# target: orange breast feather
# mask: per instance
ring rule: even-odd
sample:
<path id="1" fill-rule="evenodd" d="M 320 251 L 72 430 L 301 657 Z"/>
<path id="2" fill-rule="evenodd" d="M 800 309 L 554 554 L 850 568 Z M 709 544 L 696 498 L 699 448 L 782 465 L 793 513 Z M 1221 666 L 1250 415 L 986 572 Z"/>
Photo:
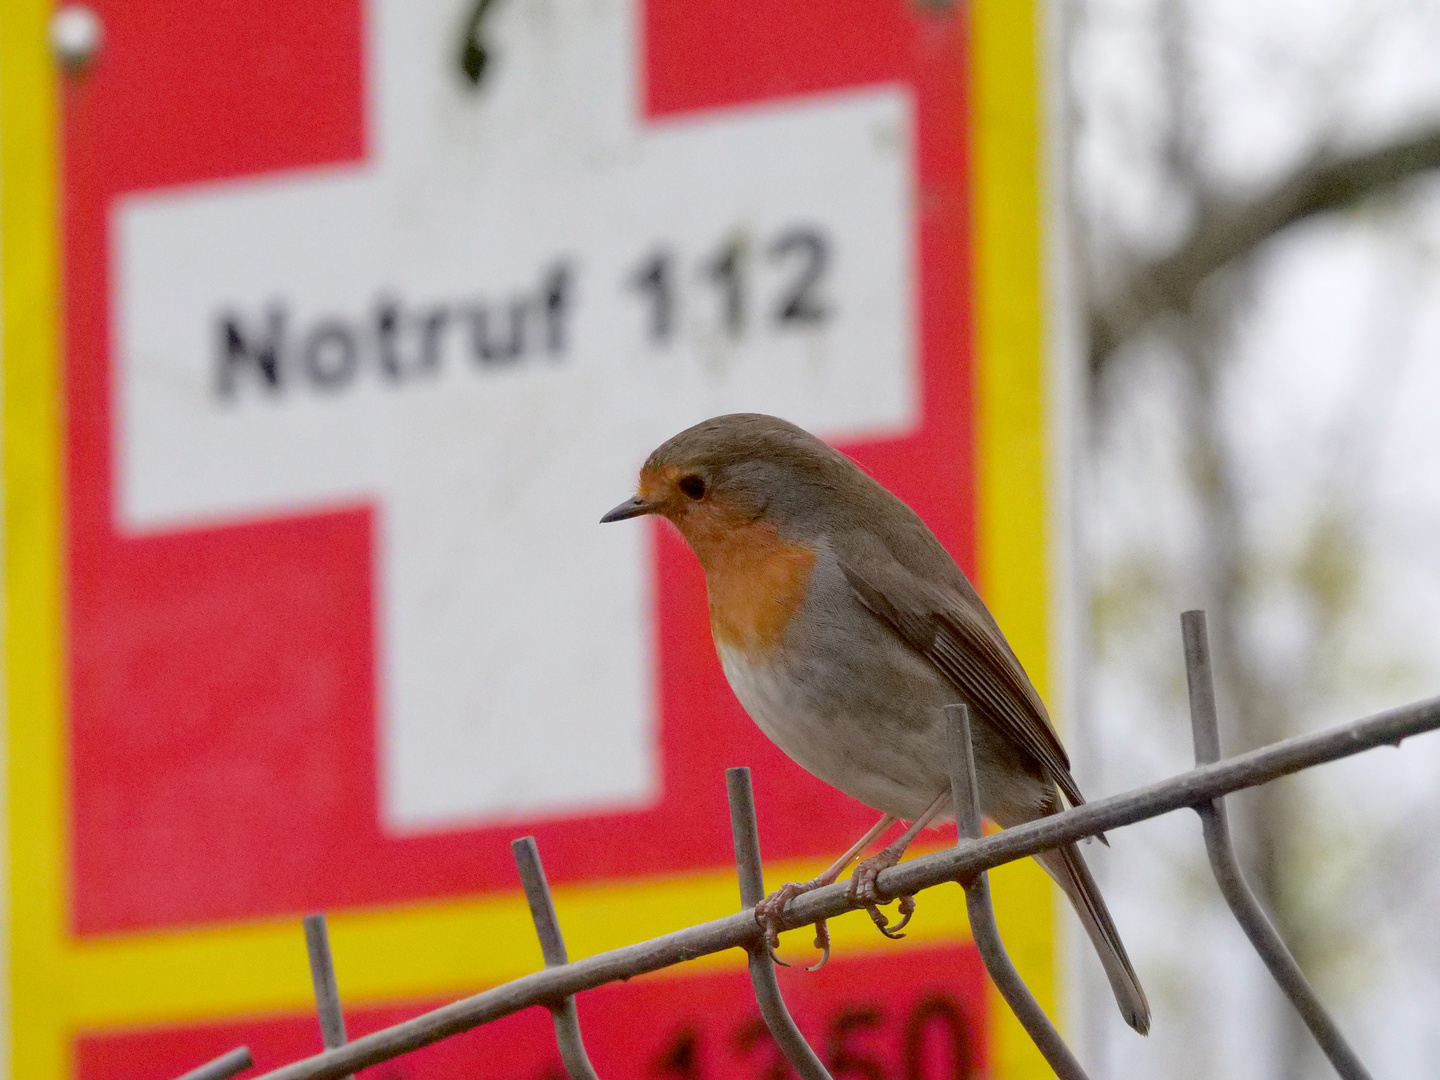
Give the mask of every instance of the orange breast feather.
<path id="1" fill-rule="evenodd" d="M 727 522 L 724 528 L 696 530 L 705 534 L 688 536 L 705 571 L 712 629 L 716 641 L 759 660 L 769 658 L 781 645 L 787 625 L 803 603 L 816 556 L 814 548 L 785 541 L 771 525 L 749 522 L 741 524 Z"/>

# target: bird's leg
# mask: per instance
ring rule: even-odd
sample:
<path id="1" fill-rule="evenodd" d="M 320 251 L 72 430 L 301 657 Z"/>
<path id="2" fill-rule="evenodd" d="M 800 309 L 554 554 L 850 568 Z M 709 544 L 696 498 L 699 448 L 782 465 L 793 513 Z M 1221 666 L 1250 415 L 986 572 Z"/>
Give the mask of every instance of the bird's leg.
<path id="1" fill-rule="evenodd" d="M 775 953 L 779 940 L 778 936 L 785 906 L 796 896 L 833 883 L 851 862 L 860 855 L 897 820 L 896 815 L 886 814 L 849 849 L 817 878 L 805 883 L 788 882 L 755 906 L 755 920 L 765 929 L 765 939 L 772 956 L 778 963 L 785 964 Z M 826 920 L 821 920 L 815 924 L 816 931 L 815 946 L 823 951 L 820 961 L 808 970 L 817 970 L 827 962 L 830 954 L 830 938 Z"/>
<path id="2" fill-rule="evenodd" d="M 876 855 L 862 862 L 852 875 L 850 892 L 852 901 L 864 905 L 880 932 L 891 939 L 905 936 L 900 931 L 907 925 L 916 908 L 913 896 L 905 895 L 898 897 L 901 922 L 891 929 L 887 916 L 879 908 L 881 900 L 877 887 L 878 873 L 897 864 L 903 854 L 914 839 L 948 804 L 950 795 L 948 791 L 938 796 L 921 815 L 899 838 Z"/>

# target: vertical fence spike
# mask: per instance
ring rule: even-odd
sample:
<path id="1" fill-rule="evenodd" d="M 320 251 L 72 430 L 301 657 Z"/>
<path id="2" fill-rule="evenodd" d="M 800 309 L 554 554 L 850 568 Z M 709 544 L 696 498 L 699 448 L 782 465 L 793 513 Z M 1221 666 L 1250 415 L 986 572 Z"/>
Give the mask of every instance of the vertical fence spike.
<path id="1" fill-rule="evenodd" d="M 1229 908 L 1278 985 L 1304 1021 L 1338 1075 L 1347 1080 L 1371 1080 L 1370 1075 L 1312 989 L 1299 966 L 1246 883 L 1234 851 L 1223 798 L 1197 803 L 1194 808 L 1200 817 L 1207 853 L 1214 877 Z M 1196 765 L 1212 764 L 1220 760 L 1218 721 L 1205 612 L 1193 609 L 1181 615 L 1189 700 Z"/>
<path id="2" fill-rule="evenodd" d="M 776 978 L 773 958 L 762 936 L 747 949 L 753 991 L 762 1016 L 778 1047 L 803 1080 L 831 1080 L 830 1075 L 798 1029 L 786 1006 Z M 753 909 L 765 896 L 756 817 L 749 768 L 740 767 L 727 769 L 726 776 L 732 830 L 742 908 Z"/>
<path id="3" fill-rule="evenodd" d="M 347 1039 L 325 915 L 321 913 L 307 916 L 302 920 L 323 1044 L 327 1050 L 345 1046 Z"/>
<path id="4" fill-rule="evenodd" d="M 248 1047 L 242 1046 L 185 1073 L 176 1080 L 225 1080 L 253 1066 L 254 1062 Z"/>
<path id="5" fill-rule="evenodd" d="M 553 967 L 568 964 L 568 954 L 558 922 L 548 884 L 533 835 L 512 841 L 512 849 L 546 966 Z M 557 1043 L 565 1069 L 571 1080 L 598 1080 L 583 1043 L 574 996 L 570 996 L 550 1007 Z"/>
<path id="6" fill-rule="evenodd" d="M 987 874 L 982 872 L 967 883 L 963 882 L 972 934 L 983 962 L 998 990 L 1060 1080 L 1086 1080 L 1086 1074 L 1026 985 L 1008 956 L 999 933 L 990 897 Z M 981 815 L 967 705 L 946 706 L 952 797 L 960 844 L 981 839 Z"/>

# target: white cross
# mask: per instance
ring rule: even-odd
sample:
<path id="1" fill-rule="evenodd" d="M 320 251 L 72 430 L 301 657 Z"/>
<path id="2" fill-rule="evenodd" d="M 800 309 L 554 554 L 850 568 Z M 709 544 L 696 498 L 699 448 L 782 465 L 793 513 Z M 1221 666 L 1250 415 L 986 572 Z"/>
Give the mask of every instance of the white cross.
<path id="1" fill-rule="evenodd" d="M 541 817 L 647 804 L 659 796 L 651 590 L 643 526 L 598 526 L 598 515 L 631 492 L 642 457 L 664 437 L 705 416 L 733 410 L 772 411 L 834 438 L 903 433 L 917 421 L 911 103 L 895 85 L 646 122 L 639 112 L 638 15 L 625 0 L 517 0 L 497 6 L 487 36 L 494 55 L 479 94 L 453 74 L 459 0 L 378 0 L 368 14 L 370 153 L 365 164 L 199 185 L 129 197 L 116 213 L 117 525 L 131 536 L 302 513 L 364 501 L 377 509 L 377 657 L 383 825 L 393 832 L 431 831 L 512 816 Z"/>

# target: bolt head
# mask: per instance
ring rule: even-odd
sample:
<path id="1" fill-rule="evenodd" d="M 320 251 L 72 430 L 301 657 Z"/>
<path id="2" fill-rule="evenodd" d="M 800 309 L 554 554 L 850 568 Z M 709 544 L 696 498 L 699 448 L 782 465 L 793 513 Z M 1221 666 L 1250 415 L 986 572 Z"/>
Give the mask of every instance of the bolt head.
<path id="1" fill-rule="evenodd" d="M 99 17 L 93 9 L 83 4 L 66 4 L 58 9 L 52 17 L 49 26 L 51 46 L 57 59 L 67 70 L 78 71 L 88 67 L 93 61 L 100 47 L 103 36 L 103 27 Z"/>

